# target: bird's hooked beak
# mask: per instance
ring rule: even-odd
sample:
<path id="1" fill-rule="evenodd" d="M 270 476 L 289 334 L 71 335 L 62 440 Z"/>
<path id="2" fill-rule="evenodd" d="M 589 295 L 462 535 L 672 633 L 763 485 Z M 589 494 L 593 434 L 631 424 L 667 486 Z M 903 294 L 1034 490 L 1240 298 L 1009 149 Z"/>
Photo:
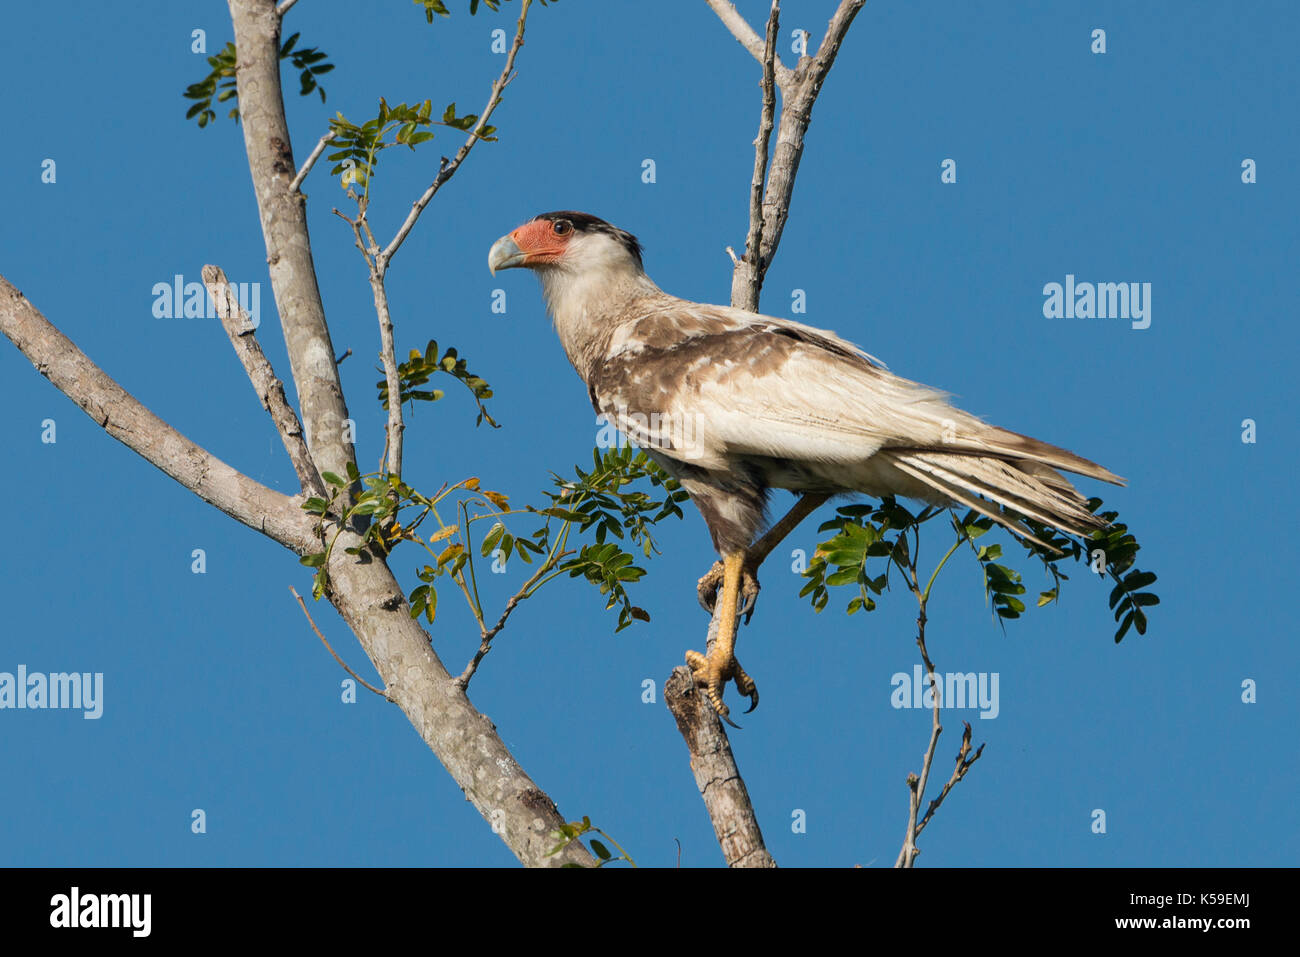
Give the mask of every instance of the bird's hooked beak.
<path id="1" fill-rule="evenodd" d="M 489 250 L 488 265 L 492 274 L 501 269 L 524 266 L 526 261 L 526 253 L 521 249 L 516 240 L 512 233 L 498 239 Z"/>

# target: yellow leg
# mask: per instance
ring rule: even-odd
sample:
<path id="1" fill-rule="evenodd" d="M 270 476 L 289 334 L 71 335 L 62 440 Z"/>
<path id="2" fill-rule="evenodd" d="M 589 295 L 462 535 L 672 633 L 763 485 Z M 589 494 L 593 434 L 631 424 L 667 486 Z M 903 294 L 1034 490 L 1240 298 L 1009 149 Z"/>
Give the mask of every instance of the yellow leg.
<path id="1" fill-rule="evenodd" d="M 831 496 L 823 493 L 805 493 L 782 519 L 771 527 L 766 534 L 745 551 L 745 563 L 747 570 L 742 572 L 742 586 L 741 595 L 746 600 L 742 607 L 748 623 L 759 593 L 759 585 L 756 575 L 758 568 L 774 548 L 801 522 Z M 698 581 L 697 592 L 701 606 L 712 616 L 715 601 L 723 576 L 723 562 L 719 561 Z"/>
<path id="2" fill-rule="evenodd" d="M 727 680 L 735 680 L 738 690 L 751 699 L 750 712 L 758 704 L 758 694 L 755 683 L 742 669 L 734 654 L 738 621 L 742 579 L 746 555 L 744 551 L 737 551 L 723 556 L 722 582 L 717 637 L 707 657 L 694 651 L 687 651 L 686 659 L 697 685 L 701 686 L 715 710 L 724 720 L 728 720 L 729 709 L 721 699 Z"/>
<path id="3" fill-rule="evenodd" d="M 809 492 L 803 494 L 787 514 L 760 539 L 747 549 L 726 554 L 699 582 L 697 591 L 701 605 L 712 614 L 717 600 L 722 602 L 718 615 L 718 633 L 707 657 L 694 651 L 687 651 L 686 659 L 697 685 L 703 688 L 715 711 L 730 724 L 729 710 L 721 699 L 727 680 L 735 680 L 738 690 L 751 699 L 750 712 L 758 705 L 757 686 L 741 667 L 734 654 L 741 597 L 745 600 L 744 608 L 747 615 L 752 615 L 759 590 L 756 572 L 763 560 L 797 525 L 830 497 L 827 493 Z"/>

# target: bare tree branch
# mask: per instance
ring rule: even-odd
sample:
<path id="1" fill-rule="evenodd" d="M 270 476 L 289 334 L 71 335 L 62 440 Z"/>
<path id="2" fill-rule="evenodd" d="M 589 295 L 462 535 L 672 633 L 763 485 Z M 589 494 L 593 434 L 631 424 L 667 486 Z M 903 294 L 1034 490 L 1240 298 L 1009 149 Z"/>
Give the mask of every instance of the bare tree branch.
<path id="1" fill-rule="evenodd" d="M 728 0 L 705 0 L 723 22 L 763 66 L 763 103 L 750 198 L 750 218 L 746 256 L 738 258 L 729 246 L 727 250 L 733 262 L 732 306 L 757 312 L 764 276 L 778 245 L 786 222 L 805 132 L 810 121 L 812 107 L 847 30 L 865 0 L 842 0 L 815 58 L 802 58 L 793 73 L 782 66 L 774 51 L 779 24 L 779 0 L 773 0 L 764 37 L 761 41 Z M 725 761 L 718 772 L 699 785 L 729 865 L 737 866 L 761 849 L 761 858 L 770 861 L 719 717 L 691 684 L 671 695 L 666 685 L 665 698 L 687 742 L 698 783 L 703 760 L 725 750 Z M 746 552 L 752 572 L 793 527 L 826 500 L 825 496 L 804 496 L 786 517 Z M 775 109 L 774 82 L 782 89 L 782 106 L 777 145 L 764 191 L 762 181 Z M 716 779 L 728 782 L 725 801 L 711 801 L 706 784 Z M 705 653 L 711 650 L 718 628 L 723 603 L 716 602 Z M 678 669 L 673 676 L 685 675 L 689 684 L 689 670 Z M 737 846 L 728 847 L 738 833 L 742 836 Z"/>
<path id="2" fill-rule="evenodd" d="M 914 839 L 920 835 L 954 786 L 963 779 L 970 768 L 980 757 L 984 748 L 984 743 L 971 753 L 972 728 L 969 722 L 964 722 L 962 743 L 956 758 L 954 771 L 939 794 L 931 801 L 923 818 L 917 823 L 914 834 Z"/>
<path id="3" fill-rule="evenodd" d="M 413 205 L 404 222 L 386 248 L 380 250 L 368 225 L 365 197 L 359 201 L 360 210 L 356 221 L 339 214 L 352 225 L 358 246 L 369 266 L 369 279 L 380 330 L 381 347 L 380 353 L 389 395 L 388 407 L 386 461 L 387 471 L 393 475 L 401 475 L 404 446 L 404 425 L 392 319 L 386 288 L 386 273 L 391 260 L 413 228 L 420 215 L 443 184 L 451 178 L 482 136 L 506 86 L 513 77 L 513 67 L 517 53 L 523 44 L 527 17 L 531 0 L 522 0 L 515 36 L 501 73 L 493 84 L 487 105 L 453 159 L 442 158 L 439 170 L 433 182 Z M 310 164 L 310 160 L 294 183 L 299 181 Z M 361 230 L 366 233 L 366 241 L 362 239 Z M 323 139 L 317 148 L 323 148 Z"/>
<path id="4" fill-rule="evenodd" d="M 376 262 L 372 261 L 369 278 L 380 332 L 381 354 L 388 392 L 386 468 L 391 475 L 400 476 L 402 472 L 404 449 L 404 424 L 398 363 L 396 357 L 394 331 L 384 277 Z"/>
<path id="5" fill-rule="evenodd" d="M 282 18 L 299 0 L 282 0 L 282 2 L 276 7 L 275 12 L 277 16 Z"/>
<path id="6" fill-rule="evenodd" d="M 75 344 L 57 329 L 15 288 L 0 276 L 0 329 L 38 370 L 106 432 L 210 504 L 249 527 L 301 554 L 317 548 L 311 522 L 294 499 L 264 486 L 226 464 L 158 418 L 88 358 Z"/>
<path id="7" fill-rule="evenodd" d="M 551 857 L 549 853 L 556 843 L 550 834 L 566 822 L 551 799 L 534 783 L 501 740 L 491 720 L 476 709 L 436 655 L 424 630 L 411 618 L 401 587 L 383 562 L 374 558 L 364 565 L 345 553 L 346 548 L 364 546 L 363 540 L 348 529 L 341 532 L 328 569 L 332 588 L 329 598 L 357 636 L 391 696 L 491 827 L 525 866 L 560 866 L 569 862 L 593 867 L 596 861 L 578 841 Z"/>
<path id="8" fill-rule="evenodd" d="M 919 807 L 927 785 L 931 766 L 939 737 L 942 732 L 940 713 L 942 705 L 942 688 L 925 645 L 925 634 L 926 616 L 925 601 L 921 600 L 918 618 L 918 634 L 917 641 L 925 668 L 925 675 L 930 681 L 933 703 L 931 732 L 923 760 L 922 772 L 919 777 L 913 773 L 909 773 L 907 780 L 909 791 L 909 804 L 908 825 L 903 846 L 895 866 L 903 868 L 912 868 L 919 851 L 915 843 L 918 832 L 917 822 Z"/>
<path id="9" fill-rule="evenodd" d="M 923 818 L 918 822 L 919 809 L 925 793 L 938 741 L 943 729 L 941 723 L 942 685 L 926 645 L 927 608 L 930 588 L 939 572 L 958 545 L 953 546 L 939 563 L 925 588 L 921 587 L 917 573 L 916 556 L 920 540 L 917 532 L 917 546 L 908 553 L 906 565 L 899 563 L 907 578 L 907 584 L 918 602 L 917 633 L 916 640 L 931 689 L 933 703 L 931 732 L 924 756 L 921 775 L 909 773 L 907 780 L 909 791 L 908 824 L 904 842 L 895 864 L 896 868 L 912 868 L 920 851 L 915 841 L 954 786 L 960 781 L 982 753 L 984 744 L 971 756 L 971 726 L 967 721 L 953 774 L 938 796 L 932 800 Z"/>
<path id="10" fill-rule="evenodd" d="M 747 50 L 761 63 L 765 60 L 764 40 L 757 34 L 729 0 L 705 0 L 726 27 L 741 44 Z M 793 79 L 792 71 L 785 67 L 777 56 L 774 61 L 776 81 L 783 91 Z"/>
<path id="11" fill-rule="evenodd" d="M 355 454 L 345 425 L 348 417 L 316 277 L 302 194 L 289 188 L 295 177 L 290 136 L 284 112 L 279 55 L 280 19 L 272 0 L 229 0 L 238 54 L 236 75 L 241 123 L 266 247 L 270 277 L 289 355 L 307 442 L 318 468 L 344 475 Z"/>
<path id="12" fill-rule="evenodd" d="M 46 320 L 14 287 L 0 276 L 0 329 L 56 387 L 73 399 L 101 428 L 214 506 L 299 554 L 320 553 L 323 533 L 339 532 L 329 553 L 327 596 L 355 633 L 391 695 L 470 800 L 525 866 L 596 865 L 580 841 L 552 856 L 553 832 L 565 823 L 551 799 L 523 772 L 487 717 L 477 711 L 434 654 L 427 635 L 412 618 L 400 586 L 383 560 L 353 529 L 334 529 L 304 513 L 299 501 L 260 485 L 208 453 L 143 407 Z M 239 54 L 237 78 L 245 138 L 277 304 L 302 406 L 314 465 L 345 474 L 354 457 L 341 429 L 346 415 L 311 258 L 301 195 L 289 192 L 293 168 L 278 76 L 279 19 L 272 0 L 230 0 Z M 206 276 L 219 297 L 229 297 L 218 271 Z"/>
<path id="13" fill-rule="evenodd" d="M 302 183 L 334 135 L 333 131 L 329 129 L 320 139 L 300 168 L 289 186 L 290 193 L 299 191 Z"/>
<path id="14" fill-rule="evenodd" d="M 460 676 L 456 680 L 460 688 L 465 689 L 475 673 L 483 659 L 490 650 L 493 639 L 505 626 L 510 616 L 518 605 L 533 594 L 534 587 L 559 564 L 562 559 L 573 553 L 569 550 L 556 550 L 547 559 L 507 602 L 495 625 L 488 629 L 480 618 L 481 639 L 479 648 Z M 475 607 L 473 600 L 470 601 L 471 607 Z M 460 582 L 464 590 L 463 578 Z"/>
<path id="15" fill-rule="evenodd" d="M 813 106 L 849 27 L 866 0 L 843 0 L 829 22 L 827 31 L 815 56 L 802 58 L 787 83 L 781 83 L 782 103 L 776 145 L 768 174 L 763 204 L 762 241 L 756 255 L 751 250 L 740 260 L 733 275 L 732 305 L 757 312 L 762 283 L 773 259 L 789 215 L 791 196 L 804 145 L 804 136 L 811 121 Z M 723 0 L 708 0 L 711 6 Z M 756 275 L 748 274 L 752 267 Z"/>
<path id="16" fill-rule="evenodd" d="M 205 285 L 233 347 L 264 407 L 270 414 L 295 470 L 302 490 L 313 495 L 327 495 L 325 487 L 310 457 L 298 418 L 286 399 L 283 384 L 276 376 L 255 335 L 256 328 L 240 305 L 220 267 L 205 264 L 202 273 Z"/>
<path id="17" fill-rule="evenodd" d="M 301 607 L 312 629 L 330 653 L 336 662 L 351 676 L 364 687 L 389 701 L 393 700 L 387 692 L 372 685 L 358 675 L 334 650 L 314 621 L 303 599 L 291 585 L 290 591 Z"/>
<path id="18" fill-rule="evenodd" d="M 761 253 L 764 221 L 763 212 L 764 186 L 768 164 L 770 139 L 773 126 L 775 105 L 774 74 L 775 44 L 779 26 L 780 0 L 773 0 L 767 24 L 763 58 L 762 91 L 763 95 L 759 131 L 755 141 L 755 158 L 750 197 L 750 222 L 744 261 L 736 260 L 734 264 L 732 299 L 744 298 L 749 288 L 756 288 L 762 269 Z"/>
<path id="19" fill-rule="evenodd" d="M 672 713 L 690 753 L 692 771 L 714 827 L 716 837 L 729 867 L 777 867 L 767 850 L 746 788 L 737 766 L 727 738 L 716 713 L 705 695 L 698 692 L 688 667 L 678 666 L 663 687 L 665 702 Z M 716 632 L 717 617 L 710 632 Z"/>
<path id="20" fill-rule="evenodd" d="M 404 453 L 404 419 L 402 410 L 399 367 L 396 357 L 394 330 L 386 287 L 386 265 L 380 263 L 381 252 L 368 225 L 368 199 L 366 195 L 358 196 L 350 185 L 346 194 L 358 204 L 358 215 L 354 220 L 335 208 L 331 211 L 349 224 L 353 232 L 355 244 L 367 265 L 368 277 L 380 331 L 380 353 L 388 395 L 385 453 L 385 467 L 390 474 L 400 477 Z"/>
<path id="21" fill-rule="evenodd" d="M 549 834 L 565 822 L 551 800 L 529 778 L 497 735 L 490 720 L 475 710 L 431 649 L 428 637 L 410 615 L 399 584 L 381 559 L 361 562 L 344 552 L 345 547 L 361 548 L 365 542 L 345 529 L 328 568 L 333 588 L 329 597 L 351 627 L 395 700 L 471 800 L 519 859 L 528 866 L 559 866 L 569 861 L 591 867 L 596 862 L 579 842 L 551 858 L 547 855 L 555 843 Z M 0 329 L 33 363 L 39 372 L 77 403 L 100 427 L 212 505 L 301 555 L 321 549 L 314 521 L 299 506 L 298 501 L 256 483 L 193 443 L 146 409 L 84 355 L 5 280 L 0 277 Z"/>
<path id="22" fill-rule="evenodd" d="M 816 82 L 815 96 L 831 67 L 849 27 L 859 11 L 865 4 L 865 0 L 842 0 L 829 22 L 827 31 L 820 45 L 809 74 Z"/>
<path id="23" fill-rule="evenodd" d="M 421 213 L 444 183 L 455 174 L 481 136 L 492 114 L 501 101 L 501 94 L 512 79 L 515 57 L 523 44 L 527 16 L 531 0 L 522 0 L 515 36 L 502 71 L 492 86 L 488 102 L 465 141 L 451 161 L 444 159 L 439 171 L 432 183 L 415 203 L 393 239 L 383 251 L 379 259 L 385 268 L 407 237 Z"/>
<path id="24" fill-rule="evenodd" d="M 531 866 L 594 865 L 594 859 L 579 842 L 550 857 L 551 833 L 565 823 L 550 798 L 533 783 L 502 742 L 490 720 L 475 709 L 432 651 L 428 636 L 411 617 L 400 585 L 382 559 L 368 552 L 366 542 L 351 529 L 343 529 L 330 550 L 328 597 L 351 627 L 394 700 L 491 826 L 523 864 Z M 314 270 L 301 193 L 289 191 L 294 169 L 279 77 L 279 20 L 272 0 L 229 0 L 238 51 L 237 77 L 241 117 L 274 288 L 313 459 L 317 467 L 344 475 L 355 454 L 343 429 L 347 415 Z M 522 20 L 511 58 L 522 42 Z M 505 78 L 493 87 L 493 107 Z M 366 552 L 367 562 L 347 553 Z M 385 264 L 397 245 L 392 245 L 382 260 Z M 481 117 L 475 135 L 487 121 Z"/>

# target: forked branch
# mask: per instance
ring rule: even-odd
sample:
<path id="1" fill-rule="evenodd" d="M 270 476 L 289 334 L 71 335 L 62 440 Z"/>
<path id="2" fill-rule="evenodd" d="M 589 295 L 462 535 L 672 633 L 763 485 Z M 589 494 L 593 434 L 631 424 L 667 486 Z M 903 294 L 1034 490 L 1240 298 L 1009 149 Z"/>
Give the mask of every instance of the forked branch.
<path id="1" fill-rule="evenodd" d="M 866 0 L 842 0 L 815 57 L 801 59 L 797 70 L 786 69 L 775 52 L 780 16 L 779 0 L 773 0 L 763 39 L 748 25 L 728 0 L 705 0 L 723 23 L 763 66 L 761 85 L 763 97 L 751 184 L 746 254 L 738 258 L 733 252 L 732 306 L 757 312 L 764 275 L 777 248 L 786 221 L 805 132 L 810 121 L 812 107 L 851 22 Z M 688 669 L 678 667 L 665 687 L 665 698 L 690 751 L 692 768 L 729 866 L 775 866 L 764 845 L 750 801 L 717 713 L 695 688 Z M 823 501 L 825 497 L 808 496 L 753 549 L 760 560 L 802 519 Z M 783 93 L 777 144 L 764 185 L 764 175 L 775 111 L 775 86 Z M 709 631 L 710 641 L 717 632 L 722 606 L 717 601 Z"/>
<path id="2" fill-rule="evenodd" d="M 269 412 L 299 479 L 300 489 L 311 495 L 326 495 L 325 487 L 311 459 L 297 415 L 288 403 L 282 382 L 275 374 L 255 335 L 256 327 L 237 299 L 222 269 L 214 265 L 204 265 L 202 274 L 207 290 L 229 339 L 264 408 Z"/>

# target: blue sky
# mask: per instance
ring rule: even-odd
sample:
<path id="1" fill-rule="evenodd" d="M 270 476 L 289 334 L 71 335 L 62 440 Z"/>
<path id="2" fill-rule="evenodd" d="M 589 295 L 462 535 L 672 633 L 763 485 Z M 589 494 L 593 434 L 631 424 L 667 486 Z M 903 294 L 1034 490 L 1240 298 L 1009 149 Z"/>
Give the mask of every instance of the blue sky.
<path id="1" fill-rule="evenodd" d="M 1297 859 L 1295 726 L 1298 653 L 1288 607 L 1298 556 L 1288 505 L 1295 467 L 1297 199 L 1297 8 L 1291 3 L 868 3 L 856 21 L 814 111 L 787 229 L 764 291 L 763 311 L 832 329 L 987 420 L 1070 448 L 1127 477 L 1127 489 L 1082 485 L 1120 511 L 1160 579 L 1149 632 L 1114 645 L 1105 584 L 1078 572 L 1060 601 L 1002 629 L 989 618 L 977 568 L 957 556 L 940 578 L 930 610 L 930 649 L 939 670 L 999 675 L 999 714 L 948 713 L 935 773 L 946 777 L 964 717 L 988 748 L 922 837 L 920 865 L 1288 865 Z M 285 550 L 217 513 L 110 438 L 0 341 L 0 482 L 9 532 L 0 577 L 0 672 L 103 672 L 103 714 L 0 709 L 0 863 L 22 865 L 512 865 L 512 859 L 396 708 L 371 695 L 340 703 L 342 672 L 313 636 L 287 589 L 309 590 L 310 577 Z M 474 427 L 473 403 L 457 388 L 408 419 L 406 479 L 426 490 L 473 474 L 518 502 L 539 501 L 550 474 L 588 461 L 598 426 L 526 273 L 487 274 L 490 242 L 542 209 L 586 209 L 639 235 L 654 279 L 680 297 L 723 303 L 730 293 L 726 245 L 744 245 L 759 69 L 702 3 L 562 3 L 533 9 L 516 79 L 493 121 L 501 130 L 437 197 L 394 262 L 389 281 L 399 349 L 453 344 L 493 386 L 498 431 Z M 0 243 L 0 273 L 147 407 L 228 463 L 286 493 L 297 488 L 280 444 L 216 321 L 154 318 L 152 286 L 218 263 L 234 281 L 263 282 L 261 344 L 287 377 L 240 128 L 223 117 L 204 131 L 186 119 L 181 91 L 208 71 L 190 36 L 202 28 L 212 53 L 233 35 L 224 3 L 74 4 L 56 19 L 33 4 L 7 10 L 0 71 L 9 213 Z M 620 632 L 590 585 L 560 579 L 519 609 L 471 686 L 471 697 L 567 818 L 588 815 L 646 865 L 702 867 L 722 861 L 663 699 L 642 703 L 642 681 L 660 683 L 707 628 L 693 586 L 715 558 L 694 508 L 661 530 L 661 550 L 634 595 L 654 619 Z M 891 706 L 891 676 L 916 664 L 911 596 L 895 590 L 872 615 L 844 616 L 845 593 L 818 616 L 801 598 L 790 550 L 813 551 L 822 510 L 763 568 L 763 601 L 738 646 L 764 700 L 731 738 L 773 856 L 783 865 L 892 865 L 907 821 L 906 773 L 918 769 L 931 717 Z M 478 111 L 501 64 L 489 32 L 512 27 L 515 5 L 427 25 L 414 5 L 300 1 L 285 27 L 331 55 L 326 104 L 285 82 L 296 158 L 304 158 L 336 110 L 364 120 L 381 97 Z M 321 289 L 358 433 L 363 469 L 381 454 L 376 327 L 364 266 L 335 207 L 347 200 L 322 164 L 304 185 Z M 442 130 L 433 144 L 384 154 L 372 193 L 371 222 L 388 237 L 460 135 Z M 1045 319 L 1043 287 L 1076 281 L 1151 283 L 1150 328 L 1115 319 Z M 432 634 L 435 651 L 457 672 L 478 644 L 469 613 L 447 589 Z M 819 39 L 834 3 L 786 4 L 781 53 L 798 27 Z M 374 674 L 337 616 L 322 602 L 312 612 L 353 667 Z M 488 608 L 499 607 L 523 579 L 518 567 L 483 582 Z M 391 563 L 408 588 L 420 558 L 414 549 Z M 192 809 L 207 812 L 207 834 L 190 833 Z M 938 533 L 921 542 L 932 558 L 948 546 Z M 807 313 L 791 316 L 794 289 L 806 291 Z M 956 160 L 957 183 L 941 183 L 943 160 Z M 191 573 L 193 549 L 206 551 L 206 574 Z M 491 312 L 493 289 L 505 289 L 507 313 Z M 757 25 L 767 3 L 738 4 Z M 1257 183 L 1242 183 L 1243 160 L 1255 160 Z M 1106 53 L 1090 52 L 1096 28 L 1106 30 Z M 56 160 L 56 182 L 41 182 L 43 160 Z M 55 420 L 57 442 L 41 442 L 43 420 Z"/>

